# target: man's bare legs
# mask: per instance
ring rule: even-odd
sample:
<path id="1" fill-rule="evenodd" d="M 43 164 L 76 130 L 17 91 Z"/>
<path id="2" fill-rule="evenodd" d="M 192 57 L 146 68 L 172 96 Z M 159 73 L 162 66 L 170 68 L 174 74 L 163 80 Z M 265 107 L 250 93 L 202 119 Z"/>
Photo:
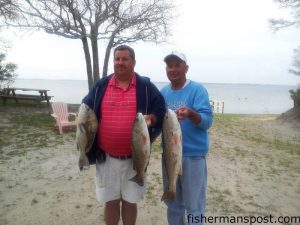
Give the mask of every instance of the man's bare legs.
<path id="1" fill-rule="evenodd" d="M 108 225 L 118 225 L 118 223 L 120 219 L 120 199 L 116 200 L 114 200 L 112 201 L 106 202 L 105 206 L 104 213 L 105 224 Z"/>
<path id="2" fill-rule="evenodd" d="M 105 204 L 104 215 L 106 225 L 118 225 L 118 223 L 120 219 L 120 202 L 122 202 L 122 206 L 121 208 L 123 225 L 135 225 L 136 220 L 137 216 L 137 204 L 133 203 L 130 203 L 126 201 L 118 199 L 119 200 L 116 200 L 110 201 Z"/>
<path id="3" fill-rule="evenodd" d="M 123 225 L 135 225 L 137 216 L 137 204 L 135 203 L 130 203 L 124 200 L 122 200 L 122 217 Z"/>

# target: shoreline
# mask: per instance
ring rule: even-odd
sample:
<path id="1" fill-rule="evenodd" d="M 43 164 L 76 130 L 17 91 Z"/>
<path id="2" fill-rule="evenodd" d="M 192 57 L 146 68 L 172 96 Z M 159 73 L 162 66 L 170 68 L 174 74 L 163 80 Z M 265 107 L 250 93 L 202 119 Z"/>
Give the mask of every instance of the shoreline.
<path id="1" fill-rule="evenodd" d="M 44 101 L 40 104 L 36 104 L 35 102 L 25 101 L 19 100 L 20 103 L 16 103 L 12 100 L 8 100 L 6 105 L 3 105 L 3 103 L 1 99 L 0 102 L 0 106 L 4 108 L 4 110 L 9 111 L 14 111 L 17 109 L 15 108 L 24 109 L 30 111 L 32 110 L 38 112 L 47 112 L 52 113 L 52 111 L 51 106 L 47 106 Z M 285 114 L 287 112 L 281 113 L 230 113 L 224 112 L 223 114 L 221 113 L 213 113 L 216 115 L 227 115 L 246 116 L 276 116 L 278 117 Z M 77 112 L 81 104 L 73 103 L 67 103 L 69 112 Z"/>
<path id="2" fill-rule="evenodd" d="M 217 102 L 225 102 L 225 112 L 227 113 L 267 114 L 271 113 L 279 114 L 287 110 L 293 106 L 292 100 L 290 97 L 289 90 L 295 88 L 287 86 L 269 85 L 263 84 L 259 85 L 251 84 L 224 84 L 208 83 L 204 85 L 208 92 L 210 99 Z M 33 88 L 46 89 L 50 90 L 48 94 L 54 97 L 50 100 L 55 101 L 62 101 L 68 103 L 80 104 L 82 99 L 88 93 L 88 87 L 87 83 L 79 82 L 60 81 L 54 80 L 52 82 L 43 80 L 37 80 L 36 82 L 23 80 L 19 80 L 12 86 L 28 88 Z M 168 83 L 154 82 L 158 89 L 160 89 Z"/>
<path id="3" fill-rule="evenodd" d="M 203 84 L 207 84 L 222 85 L 259 85 L 282 86 L 286 86 L 296 88 L 298 87 L 298 85 L 292 84 L 279 84 L 261 83 L 224 83 L 206 82 L 197 81 L 195 82 L 199 82 Z M 50 81 L 76 81 L 88 83 L 88 80 L 76 79 L 48 79 L 30 78 L 17 78 L 16 81 L 21 80 L 29 80 Z M 159 83 L 164 83 L 168 84 L 169 82 L 168 80 L 164 81 L 156 81 L 152 80 L 152 82 Z"/>

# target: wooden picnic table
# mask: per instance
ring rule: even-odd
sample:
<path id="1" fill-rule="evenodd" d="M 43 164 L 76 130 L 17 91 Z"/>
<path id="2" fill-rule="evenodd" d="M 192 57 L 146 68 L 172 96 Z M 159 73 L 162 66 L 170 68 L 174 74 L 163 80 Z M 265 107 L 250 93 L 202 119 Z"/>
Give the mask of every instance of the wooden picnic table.
<path id="1" fill-rule="evenodd" d="M 0 94 L 0 98 L 3 99 L 3 104 L 5 104 L 8 98 L 9 99 L 15 99 L 16 102 L 18 102 L 18 100 L 32 100 L 37 102 L 46 101 L 47 101 L 47 103 L 50 107 L 50 100 L 52 96 L 48 96 L 47 92 L 51 90 L 43 89 L 23 88 L 10 87 L 8 88 L 4 88 L 2 94 Z M 39 94 L 40 95 L 32 94 L 24 94 L 24 92 L 38 92 Z M 22 91 L 22 93 L 18 93 L 17 91 Z"/>

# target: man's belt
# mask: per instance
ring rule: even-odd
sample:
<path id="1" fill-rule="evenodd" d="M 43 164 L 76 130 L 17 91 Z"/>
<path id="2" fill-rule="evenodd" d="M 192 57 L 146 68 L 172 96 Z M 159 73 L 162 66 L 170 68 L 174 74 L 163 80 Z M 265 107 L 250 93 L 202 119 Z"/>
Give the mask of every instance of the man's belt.
<path id="1" fill-rule="evenodd" d="M 110 157 L 122 160 L 124 160 L 132 158 L 132 155 L 124 156 L 116 156 L 108 154 Z"/>

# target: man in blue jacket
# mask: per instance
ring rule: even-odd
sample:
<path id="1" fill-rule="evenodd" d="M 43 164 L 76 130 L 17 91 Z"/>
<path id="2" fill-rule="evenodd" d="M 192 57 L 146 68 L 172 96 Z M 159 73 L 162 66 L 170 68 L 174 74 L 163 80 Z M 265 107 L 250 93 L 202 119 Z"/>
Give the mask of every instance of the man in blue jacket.
<path id="1" fill-rule="evenodd" d="M 83 100 L 83 102 L 93 109 L 97 116 L 99 123 L 95 141 L 91 150 L 88 154 L 90 164 L 96 164 L 96 191 L 97 201 L 105 203 L 104 216 L 106 225 L 117 225 L 122 214 L 123 225 L 135 225 L 137 214 L 137 203 L 146 191 L 146 185 L 140 186 L 136 183 L 130 180 L 136 173 L 133 169 L 131 142 L 131 129 L 137 112 L 141 112 L 144 116 L 148 126 L 151 139 L 155 139 L 152 129 L 161 128 L 163 117 L 165 113 L 165 103 L 163 97 L 153 83 L 151 83 L 149 78 L 143 77 L 134 72 L 135 62 L 135 55 L 134 51 L 130 46 L 122 45 L 114 49 L 114 74 L 113 74 L 98 81 Z"/>
<path id="2" fill-rule="evenodd" d="M 187 60 L 184 54 L 177 52 L 173 52 L 164 58 L 166 65 L 166 71 L 170 84 L 164 87 L 161 92 L 164 97 L 168 108 L 173 109 L 176 113 L 181 126 L 182 132 L 183 153 L 182 156 L 182 176 L 178 176 L 176 188 L 176 201 L 165 200 L 167 207 L 167 213 L 169 225 L 184 225 L 186 219 L 189 225 L 196 224 L 201 225 L 201 216 L 205 213 L 207 176 L 206 157 L 209 147 L 208 130 L 212 123 L 212 114 L 207 91 L 202 85 L 186 78 L 186 74 L 188 70 Z M 163 173 L 164 187 L 167 188 L 167 176 L 165 168 L 163 164 Z"/>

